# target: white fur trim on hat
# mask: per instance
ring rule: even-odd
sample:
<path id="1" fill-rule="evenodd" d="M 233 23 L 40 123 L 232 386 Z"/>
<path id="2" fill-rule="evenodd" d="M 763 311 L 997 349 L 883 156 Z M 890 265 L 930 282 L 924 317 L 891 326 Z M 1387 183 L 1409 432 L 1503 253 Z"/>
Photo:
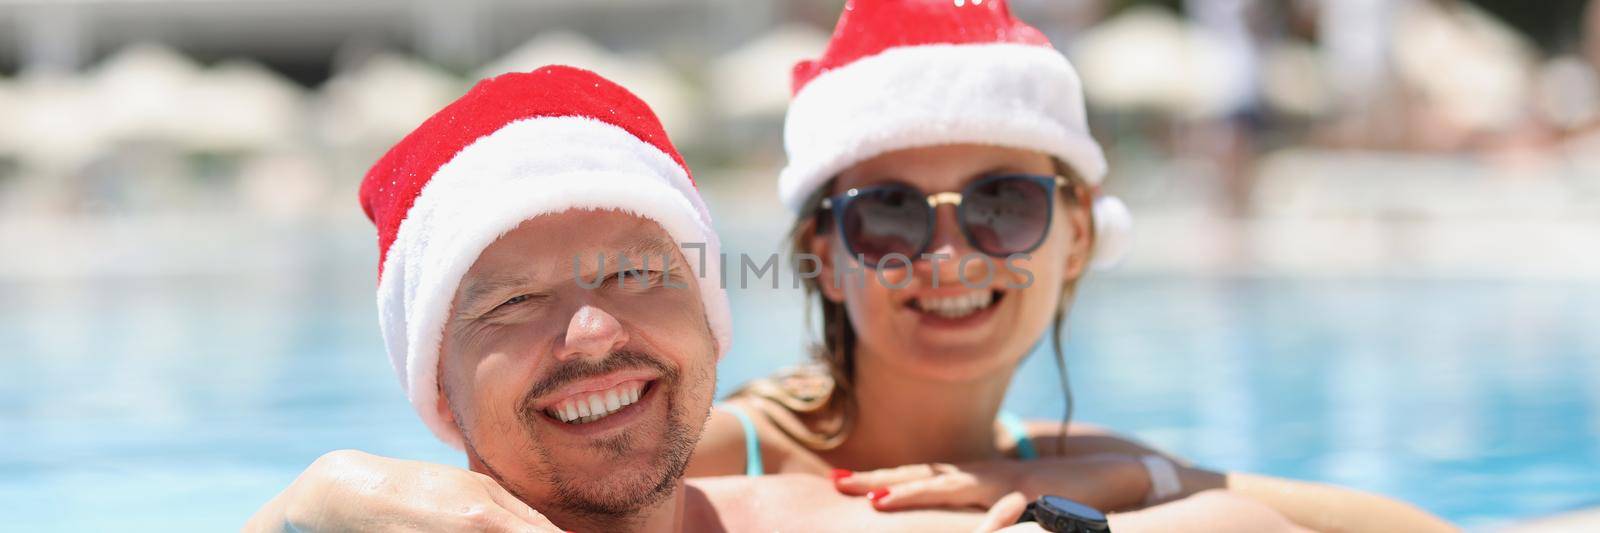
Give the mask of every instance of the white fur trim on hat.
<path id="1" fill-rule="evenodd" d="M 437 411 L 439 355 L 443 331 L 460 280 L 489 244 L 530 218 L 574 209 L 619 210 L 654 221 L 679 243 L 705 243 L 706 258 L 717 258 L 721 250 L 708 213 L 684 170 L 669 155 L 615 126 L 583 117 L 540 117 L 514 122 L 466 147 L 434 174 L 402 221 L 386 258 L 378 290 L 379 321 L 392 363 L 415 410 L 437 437 L 458 450 L 464 448 L 460 431 Z M 717 260 L 688 259 L 696 272 L 707 319 L 721 356 L 731 344 L 731 319 Z"/>
<path id="2" fill-rule="evenodd" d="M 884 153 L 911 148 L 966 143 L 1013 147 L 1049 153 L 1072 167 L 1090 186 L 1102 182 L 1107 166 L 1102 150 L 1089 133 L 1081 81 L 1068 59 L 1051 47 L 1004 43 L 998 44 L 944 44 L 897 47 L 826 72 L 811 80 L 796 94 L 786 116 L 784 135 L 789 162 L 779 177 L 779 196 L 784 205 L 797 214 L 809 196 L 846 168 Z M 1098 243 L 1093 264 L 1104 269 L 1118 262 L 1125 251 L 1132 220 L 1124 204 L 1115 202 L 1095 201 Z"/>
<path id="3" fill-rule="evenodd" d="M 1081 82 L 1065 56 L 1047 46 L 1004 44 L 928 45 L 897 47 L 826 72 L 809 81 L 795 96 L 785 118 L 785 145 L 789 161 L 779 177 L 779 198 L 796 213 L 808 196 L 841 171 L 880 154 L 903 149 L 948 144 L 972 143 L 1014 147 L 1050 153 L 1067 163 L 1091 184 L 1098 184 L 1107 169 L 1101 149 L 1088 132 Z"/>

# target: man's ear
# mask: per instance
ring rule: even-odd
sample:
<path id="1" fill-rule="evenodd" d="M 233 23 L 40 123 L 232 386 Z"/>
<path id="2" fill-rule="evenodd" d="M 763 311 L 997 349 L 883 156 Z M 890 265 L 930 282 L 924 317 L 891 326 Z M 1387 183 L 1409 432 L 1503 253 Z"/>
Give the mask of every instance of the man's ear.
<path id="1" fill-rule="evenodd" d="M 815 227 L 815 222 L 810 222 L 802 229 L 808 236 L 810 252 L 820 261 L 818 283 L 822 296 L 827 300 L 834 303 L 839 303 L 843 301 L 844 295 L 839 282 L 835 277 L 834 258 L 835 240 L 832 232 L 816 232 Z"/>
<path id="2" fill-rule="evenodd" d="M 440 419 L 459 428 L 461 427 L 457 422 L 454 417 L 453 411 L 450 409 L 448 396 L 445 391 L 443 368 L 442 362 L 443 358 L 441 353 L 439 372 L 436 375 L 436 400 L 435 405 L 436 413 Z"/>
<path id="3" fill-rule="evenodd" d="M 1086 190 L 1075 197 L 1073 209 L 1069 209 L 1066 217 L 1067 229 L 1074 236 L 1068 253 L 1065 274 L 1065 280 L 1076 280 L 1084 274 L 1092 258 L 1096 238 L 1092 230 L 1092 199 Z"/>

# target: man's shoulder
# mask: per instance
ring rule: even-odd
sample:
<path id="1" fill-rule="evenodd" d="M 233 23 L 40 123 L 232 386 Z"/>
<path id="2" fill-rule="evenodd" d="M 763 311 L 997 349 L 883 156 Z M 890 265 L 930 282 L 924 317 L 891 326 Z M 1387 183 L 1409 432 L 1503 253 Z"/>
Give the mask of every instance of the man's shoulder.
<path id="1" fill-rule="evenodd" d="M 933 531 L 971 531 L 981 517 L 981 513 L 947 510 L 927 510 L 884 513 L 873 510 L 866 498 L 840 494 L 829 480 L 818 476 L 801 474 L 780 474 L 755 477 L 731 476 L 687 480 L 692 490 L 698 490 L 710 507 L 714 508 L 721 525 L 729 531 L 791 530 L 862 531 L 906 530 Z"/>
<path id="2" fill-rule="evenodd" d="M 743 505 L 768 503 L 772 500 L 792 501 L 797 498 L 810 501 L 823 500 L 837 501 L 850 498 L 837 492 L 829 481 L 818 476 L 802 474 L 772 474 L 760 476 L 723 476 L 694 478 L 686 480 L 689 485 L 703 492 L 714 503 L 728 503 Z"/>
<path id="3" fill-rule="evenodd" d="M 808 511 L 840 505 L 846 497 L 837 493 L 828 481 L 816 476 L 795 474 L 779 474 L 759 476 L 726 476 L 694 478 L 685 480 L 690 496 L 702 499 L 704 506 L 710 509 L 721 527 L 728 531 L 766 530 L 775 524 L 793 524 L 788 520 L 798 518 Z"/>

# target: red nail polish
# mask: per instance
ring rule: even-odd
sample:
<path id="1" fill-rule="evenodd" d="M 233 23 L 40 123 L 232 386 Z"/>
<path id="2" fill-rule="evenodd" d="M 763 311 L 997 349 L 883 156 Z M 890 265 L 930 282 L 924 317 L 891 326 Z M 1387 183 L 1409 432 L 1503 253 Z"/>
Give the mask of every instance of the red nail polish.
<path id="1" fill-rule="evenodd" d="M 842 469 L 833 469 L 831 472 L 831 480 L 837 481 L 842 479 L 847 478 L 853 475 L 853 471 Z"/>
<path id="2" fill-rule="evenodd" d="M 878 488 L 868 493 L 867 497 L 871 502 L 876 503 L 883 498 L 887 496 L 889 491 L 888 488 Z"/>

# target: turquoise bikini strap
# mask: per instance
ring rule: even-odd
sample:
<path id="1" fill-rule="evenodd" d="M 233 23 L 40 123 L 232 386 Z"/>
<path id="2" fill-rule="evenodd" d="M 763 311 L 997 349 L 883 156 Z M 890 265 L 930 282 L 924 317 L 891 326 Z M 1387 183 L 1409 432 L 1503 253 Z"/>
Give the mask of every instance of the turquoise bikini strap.
<path id="1" fill-rule="evenodd" d="M 753 422 L 745 412 L 740 407 L 729 405 L 722 405 L 723 410 L 733 414 L 739 421 L 744 431 L 747 462 L 746 475 L 754 477 L 763 475 L 764 471 L 757 432 Z"/>
<path id="2" fill-rule="evenodd" d="M 1019 459 L 1030 460 L 1039 458 L 1023 420 L 1011 412 L 1002 410 L 998 416 L 998 420 L 1016 441 L 1016 448 Z"/>

